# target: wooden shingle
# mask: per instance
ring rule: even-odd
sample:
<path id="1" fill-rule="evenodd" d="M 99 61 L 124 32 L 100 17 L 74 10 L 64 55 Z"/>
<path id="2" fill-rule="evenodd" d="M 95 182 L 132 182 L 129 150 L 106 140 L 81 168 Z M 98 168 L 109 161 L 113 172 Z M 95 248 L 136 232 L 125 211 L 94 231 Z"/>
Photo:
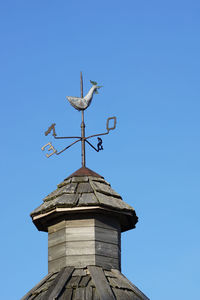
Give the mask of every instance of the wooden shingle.
<path id="1" fill-rule="evenodd" d="M 73 269 L 73 267 L 68 267 L 64 268 L 58 273 L 53 274 L 49 275 L 42 280 L 35 288 L 36 288 L 33 293 L 33 289 L 20 300 L 54 300 L 52 299 L 61 300 L 130 300 L 149 300 L 144 294 L 131 283 L 129 282 L 127 278 L 118 271 L 114 270 L 105 270 L 99 267 L 95 266 L 89 266 L 86 268 Z"/>

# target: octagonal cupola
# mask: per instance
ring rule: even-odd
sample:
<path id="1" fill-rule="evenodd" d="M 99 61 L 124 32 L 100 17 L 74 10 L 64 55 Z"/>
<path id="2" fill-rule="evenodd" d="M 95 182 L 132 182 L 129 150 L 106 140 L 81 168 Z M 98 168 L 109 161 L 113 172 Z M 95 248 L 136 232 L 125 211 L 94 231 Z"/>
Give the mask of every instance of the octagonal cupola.
<path id="1" fill-rule="evenodd" d="M 111 188 L 110 184 L 100 175 L 87 168 L 83 167 L 71 175 L 58 185 L 56 190 L 51 193 L 44 199 L 42 204 L 31 213 L 32 218 L 34 223 L 39 230 L 48 231 L 48 259 L 49 271 L 57 271 L 66 266 L 86 267 L 88 265 L 98 265 L 102 267 L 121 269 L 121 232 L 134 228 L 137 221 L 137 217 L 133 208 L 122 200 L 121 196 Z"/>

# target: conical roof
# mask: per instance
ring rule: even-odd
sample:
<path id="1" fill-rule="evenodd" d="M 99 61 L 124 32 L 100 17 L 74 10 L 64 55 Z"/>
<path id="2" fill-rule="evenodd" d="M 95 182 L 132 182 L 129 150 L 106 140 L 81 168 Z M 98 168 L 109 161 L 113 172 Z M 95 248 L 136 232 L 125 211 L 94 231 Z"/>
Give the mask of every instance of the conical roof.
<path id="1" fill-rule="evenodd" d="M 54 218 L 56 213 L 56 216 L 76 212 L 80 213 L 86 210 L 95 211 L 115 215 L 120 219 L 121 229 L 123 231 L 134 228 L 138 220 L 135 211 L 132 207 L 122 200 L 121 196 L 111 188 L 111 185 L 100 175 L 87 168 L 83 167 L 71 175 L 62 182 L 57 185 L 57 189 L 44 198 L 43 203 L 30 214 L 34 223 L 39 230 L 47 231 L 47 228 Z"/>
<path id="2" fill-rule="evenodd" d="M 55 273 L 50 273 L 43 279 L 30 291 L 20 300 L 51 300 L 55 299 L 60 300 L 130 300 L 150 300 L 146 296 L 123 275 L 122 275 L 120 271 L 114 269 L 110 270 L 106 270 L 96 266 L 90 266 L 80 269 L 76 269 L 73 267 L 66 267 Z"/>

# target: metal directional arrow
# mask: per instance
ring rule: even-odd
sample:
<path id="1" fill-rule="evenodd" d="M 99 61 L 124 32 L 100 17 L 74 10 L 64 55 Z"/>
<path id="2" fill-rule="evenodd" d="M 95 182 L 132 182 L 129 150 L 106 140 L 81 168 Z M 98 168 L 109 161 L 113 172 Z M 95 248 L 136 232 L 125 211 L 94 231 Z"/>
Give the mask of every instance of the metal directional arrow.
<path id="1" fill-rule="evenodd" d="M 45 149 L 51 153 L 45 155 L 48 158 L 54 154 L 58 155 L 60 154 L 75 144 L 81 141 L 81 151 L 82 163 L 82 167 L 85 167 L 86 163 L 85 146 L 85 142 L 97 152 L 103 150 L 102 140 L 100 136 L 107 135 L 112 130 L 116 129 L 116 117 L 109 117 L 107 120 L 106 127 L 107 131 L 103 133 L 95 134 L 86 137 L 85 134 L 84 109 L 85 111 L 91 103 L 94 93 L 98 94 L 98 90 L 103 86 L 98 86 L 96 82 L 90 80 L 92 86 L 88 93 L 83 97 L 83 82 L 82 73 L 81 71 L 80 76 L 81 97 L 75 97 L 67 96 L 67 98 L 70 103 L 76 110 L 81 111 L 82 120 L 81 125 L 81 136 L 69 136 L 63 137 L 57 136 L 55 129 L 56 124 L 54 122 L 45 132 L 46 136 L 52 132 L 52 136 L 56 139 L 76 139 L 74 141 L 63 149 L 58 152 L 50 142 L 45 145 L 41 148 L 44 152 Z M 95 137 L 98 139 L 97 148 L 90 142 L 88 140 Z"/>

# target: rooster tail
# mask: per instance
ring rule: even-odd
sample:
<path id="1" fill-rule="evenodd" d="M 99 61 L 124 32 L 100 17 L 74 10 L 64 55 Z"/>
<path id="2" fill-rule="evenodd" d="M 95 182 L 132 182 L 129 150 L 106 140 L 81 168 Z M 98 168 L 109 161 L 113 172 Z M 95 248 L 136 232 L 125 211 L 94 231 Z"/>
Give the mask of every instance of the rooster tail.
<path id="1" fill-rule="evenodd" d="M 90 83 L 93 85 L 97 85 L 97 82 L 90 80 Z"/>
<path id="2" fill-rule="evenodd" d="M 97 86 L 97 82 L 90 80 L 91 84 L 96 86 L 96 88 L 94 92 L 96 94 L 98 94 L 98 90 L 96 89 L 99 89 L 104 86 Z"/>
<path id="3" fill-rule="evenodd" d="M 98 89 L 104 86 L 97 86 L 97 82 L 90 80 L 90 82 L 92 85 L 96 85 L 97 90 Z"/>

